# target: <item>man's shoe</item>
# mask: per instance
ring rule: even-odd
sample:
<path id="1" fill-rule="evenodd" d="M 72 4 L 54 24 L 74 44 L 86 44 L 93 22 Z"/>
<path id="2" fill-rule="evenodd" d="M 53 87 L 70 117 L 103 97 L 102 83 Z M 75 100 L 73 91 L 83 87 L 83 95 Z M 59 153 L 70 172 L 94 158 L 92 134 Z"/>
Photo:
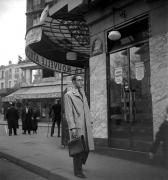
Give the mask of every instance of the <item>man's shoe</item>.
<path id="1" fill-rule="evenodd" d="M 75 176 L 81 178 L 86 178 L 86 176 L 82 173 L 75 173 Z"/>

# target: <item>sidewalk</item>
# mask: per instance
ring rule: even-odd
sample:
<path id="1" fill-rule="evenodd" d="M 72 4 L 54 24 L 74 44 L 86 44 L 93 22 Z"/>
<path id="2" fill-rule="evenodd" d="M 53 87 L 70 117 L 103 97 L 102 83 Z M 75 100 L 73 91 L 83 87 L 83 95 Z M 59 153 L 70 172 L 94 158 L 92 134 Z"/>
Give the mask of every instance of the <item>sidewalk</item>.
<path id="1" fill-rule="evenodd" d="M 43 133 L 39 133 L 36 135 L 22 135 L 20 130 L 18 136 L 14 136 L 0 135 L 0 157 L 4 157 L 17 164 L 50 180 L 75 180 L 80 178 L 74 177 L 73 172 L 73 168 L 72 159 L 69 157 L 67 148 L 61 147 L 61 139 L 56 137 L 47 137 L 46 129 L 43 128 Z M 91 152 L 89 156 L 87 163 L 84 167 L 84 172 L 86 175 L 88 180 L 167 180 L 168 176 L 168 170 L 162 168 L 151 166 L 116 158 L 98 154 Z M 5 126 L 0 124 L 1 130 L 5 131 L 2 126 Z"/>

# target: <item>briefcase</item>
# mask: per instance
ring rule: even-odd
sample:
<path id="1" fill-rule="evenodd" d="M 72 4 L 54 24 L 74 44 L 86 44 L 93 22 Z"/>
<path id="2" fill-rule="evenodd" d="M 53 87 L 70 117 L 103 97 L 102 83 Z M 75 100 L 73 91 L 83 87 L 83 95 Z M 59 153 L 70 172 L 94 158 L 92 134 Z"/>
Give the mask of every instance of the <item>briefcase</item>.
<path id="1" fill-rule="evenodd" d="M 74 157 L 76 155 L 86 151 L 86 146 L 83 134 L 82 136 L 76 137 L 78 138 L 72 139 L 72 140 L 68 142 L 69 154 L 70 157 Z"/>

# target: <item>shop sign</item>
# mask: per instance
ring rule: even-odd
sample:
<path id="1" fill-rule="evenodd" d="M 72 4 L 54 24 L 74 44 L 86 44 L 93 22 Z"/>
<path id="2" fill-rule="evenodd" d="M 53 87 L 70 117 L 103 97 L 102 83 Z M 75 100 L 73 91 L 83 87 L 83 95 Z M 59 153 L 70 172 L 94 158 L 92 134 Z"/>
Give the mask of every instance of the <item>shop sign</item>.
<path id="1" fill-rule="evenodd" d="M 84 74 L 84 69 L 72 66 L 71 66 L 64 64 L 59 63 L 46 58 L 42 56 L 41 56 L 33 51 L 30 47 L 26 47 L 26 55 L 30 60 L 43 67 L 46 68 L 62 73 L 71 74 Z"/>
<path id="2" fill-rule="evenodd" d="M 123 72 L 122 67 L 117 67 L 116 69 L 115 67 L 114 78 L 115 76 L 115 81 L 117 84 L 121 84 L 123 80 Z"/>
<path id="3" fill-rule="evenodd" d="M 144 72 L 145 68 L 144 67 L 144 63 L 142 62 L 138 62 L 136 63 L 135 64 L 135 75 L 137 80 L 142 80 L 144 77 Z"/>
<path id="4" fill-rule="evenodd" d="M 40 41 L 42 36 L 42 27 L 41 26 L 37 26 L 33 28 L 34 29 L 29 30 L 26 36 L 26 46 L 28 46 L 30 44 L 35 43 Z"/>
<path id="5" fill-rule="evenodd" d="M 95 56 L 103 53 L 103 47 L 101 39 L 97 39 L 97 38 L 93 41 L 92 48 L 92 55 Z"/>

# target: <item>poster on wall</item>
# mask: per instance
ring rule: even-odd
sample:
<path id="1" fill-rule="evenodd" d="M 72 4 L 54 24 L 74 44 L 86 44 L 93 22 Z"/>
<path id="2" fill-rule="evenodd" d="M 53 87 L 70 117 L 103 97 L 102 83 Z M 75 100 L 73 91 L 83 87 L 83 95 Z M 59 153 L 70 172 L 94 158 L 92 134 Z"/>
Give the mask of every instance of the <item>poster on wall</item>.
<path id="1" fill-rule="evenodd" d="M 145 69 L 144 66 L 144 62 L 139 62 L 135 63 L 135 75 L 137 80 L 142 80 L 144 77 L 144 73 Z"/>
<path id="2" fill-rule="evenodd" d="M 119 67 L 115 68 L 114 74 L 115 80 L 115 81 L 117 84 L 121 84 L 123 80 L 123 72 L 122 67 Z"/>

